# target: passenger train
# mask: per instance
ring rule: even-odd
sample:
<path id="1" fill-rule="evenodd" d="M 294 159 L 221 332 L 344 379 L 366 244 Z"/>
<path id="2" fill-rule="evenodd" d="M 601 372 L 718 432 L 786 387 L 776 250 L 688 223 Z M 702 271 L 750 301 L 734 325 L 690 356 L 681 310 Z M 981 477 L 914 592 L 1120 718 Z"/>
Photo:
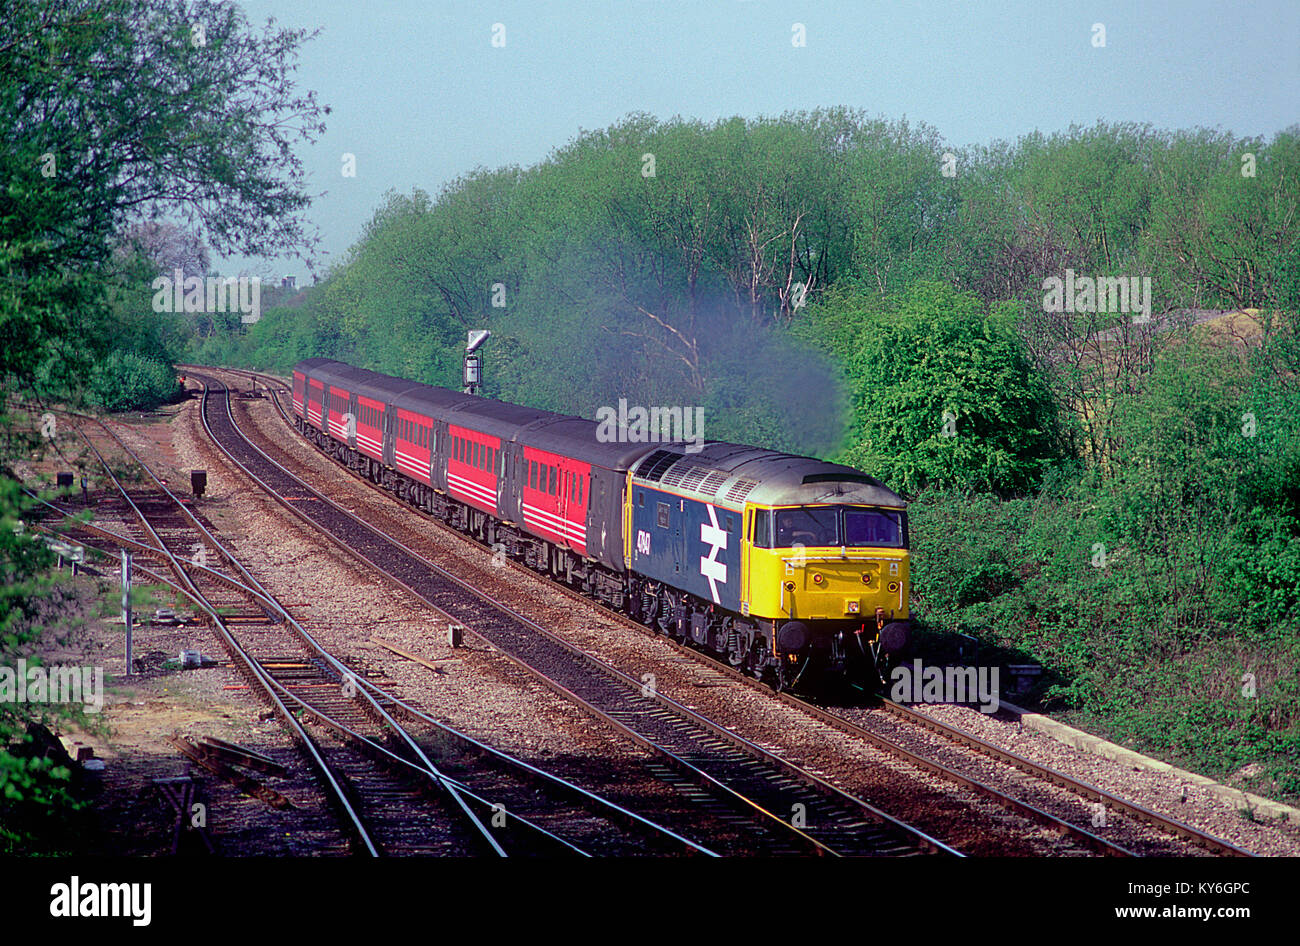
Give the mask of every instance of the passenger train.
<path id="1" fill-rule="evenodd" d="M 293 413 L 298 431 L 342 465 L 452 527 L 656 630 L 724 658 L 732 665 L 779 688 L 819 689 L 840 682 L 874 690 L 907 641 L 910 629 L 907 514 L 904 501 L 880 482 L 850 467 L 738 444 L 709 441 L 697 444 L 620 442 L 595 422 L 422 384 L 315 357 L 296 364 L 292 376 Z"/>

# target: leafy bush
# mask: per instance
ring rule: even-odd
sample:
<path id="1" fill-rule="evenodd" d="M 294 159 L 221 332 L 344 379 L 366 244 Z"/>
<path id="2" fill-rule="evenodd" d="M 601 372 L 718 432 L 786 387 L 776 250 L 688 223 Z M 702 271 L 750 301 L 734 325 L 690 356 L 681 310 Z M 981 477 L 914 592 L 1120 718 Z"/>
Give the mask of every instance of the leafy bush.
<path id="1" fill-rule="evenodd" d="M 1209 774 L 1226 777 L 1249 763 L 1262 763 L 1251 787 L 1273 794 L 1300 795 L 1300 682 L 1294 669 L 1300 659 L 1300 524 L 1292 515 L 1296 479 L 1287 480 L 1295 458 L 1292 417 L 1300 413 L 1300 397 L 1287 385 L 1271 386 L 1269 404 L 1252 398 L 1257 381 L 1233 354 L 1189 346 L 1163 355 L 1138 389 L 1116 404 L 1114 461 L 1108 470 L 1057 468 L 1036 495 L 1005 500 L 988 493 L 927 490 L 911 506 L 914 606 L 931 631 L 973 633 L 987 644 L 1040 663 L 1045 670 L 1041 695 L 1087 727 Z M 1254 405 L 1257 429 L 1241 424 Z"/>
<path id="2" fill-rule="evenodd" d="M 831 336 L 833 346 L 846 350 L 855 424 L 844 461 L 875 474 L 898 489 L 914 491 L 930 486 L 1003 491 L 1031 489 L 1061 456 L 1055 405 L 1045 385 L 1032 368 L 1016 331 L 1013 306 L 988 308 L 973 294 L 958 292 L 938 283 L 919 283 L 897 297 L 881 300 L 839 294 L 813 318 L 818 322 L 845 320 L 858 328 L 853 341 L 846 341 L 843 328 Z"/>
<path id="3" fill-rule="evenodd" d="M 130 352 L 114 351 L 92 368 L 87 394 L 92 402 L 107 411 L 147 410 L 174 398 L 178 389 L 176 376 L 171 366 Z"/>

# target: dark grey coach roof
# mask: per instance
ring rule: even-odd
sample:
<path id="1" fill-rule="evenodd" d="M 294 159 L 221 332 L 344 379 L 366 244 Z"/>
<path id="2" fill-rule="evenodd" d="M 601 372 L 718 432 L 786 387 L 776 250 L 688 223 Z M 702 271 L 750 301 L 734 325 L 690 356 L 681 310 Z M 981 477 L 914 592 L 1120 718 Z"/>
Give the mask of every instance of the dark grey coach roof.
<path id="1" fill-rule="evenodd" d="M 315 358 L 302 361 L 295 368 L 347 388 L 447 422 L 622 472 L 634 468 L 636 478 L 706 501 L 738 509 L 747 501 L 768 505 L 792 505 L 836 502 L 904 508 L 904 500 L 877 480 L 851 467 L 744 445 L 706 441 L 698 452 L 689 452 L 687 443 L 603 442 L 596 436 L 601 426 L 594 421 L 465 394 L 357 368 L 329 359 Z"/>
<path id="2" fill-rule="evenodd" d="M 312 377 L 391 402 L 398 408 L 413 410 L 446 422 L 621 472 L 626 471 L 634 461 L 652 451 L 656 445 L 637 443 L 604 443 L 597 439 L 598 425 L 594 421 L 461 393 L 452 390 L 393 377 L 328 359 L 317 358 L 299 362 L 295 369 L 308 371 Z"/>

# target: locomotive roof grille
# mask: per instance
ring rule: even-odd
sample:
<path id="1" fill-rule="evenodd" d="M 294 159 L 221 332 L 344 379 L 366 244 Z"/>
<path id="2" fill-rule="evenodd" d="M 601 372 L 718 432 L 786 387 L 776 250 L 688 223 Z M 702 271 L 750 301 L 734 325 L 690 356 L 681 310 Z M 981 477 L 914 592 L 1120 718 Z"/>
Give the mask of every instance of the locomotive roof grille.
<path id="1" fill-rule="evenodd" d="M 804 475 L 801 481 L 804 485 L 827 482 L 852 482 L 875 486 L 884 486 L 879 480 L 864 474 L 845 472 L 837 472 L 833 473 L 817 473 Z"/>
<path id="2" fill-rule="evenodd" d="M 725 498 L 727 501 L 738 502 L 742 501 L 759 483 L 755 480 L 742 478 L 737 480 L 726 493 Z"/>
<path id="3" fill-rule="evenodd" d="M 708 474 L 700 486 L 700 491 L 709 494 L 715 493 L 730 477 L 729 473 L 718 470 L 712 470 Z"/>
<path id="4" fill-rule="evenodd" d="M 709 473 L 707 468 L 698 466 L 683 470 L 683 474 L 680 480 L 680 487 L 687 490 L 698 490 L 701 484 Z"/>
<path id="5" fill-rule="evenodd" d="M 677 460 L 682 459 L 682 455 L 671 451 L 659 450 L 649 456 L 642 467 L 642 471 L 638 474 L 638 478 L 651 482 L 659 482 L 663 475 Z"/>

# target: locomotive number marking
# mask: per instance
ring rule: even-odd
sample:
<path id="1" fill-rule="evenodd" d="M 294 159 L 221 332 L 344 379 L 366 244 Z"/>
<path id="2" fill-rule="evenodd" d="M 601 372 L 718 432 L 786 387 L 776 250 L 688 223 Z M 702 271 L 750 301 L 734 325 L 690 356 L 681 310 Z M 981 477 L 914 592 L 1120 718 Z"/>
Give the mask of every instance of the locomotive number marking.
<path id="1" fill-rule="evenodd" d="M 651 537 L 649 532 L 644 530 L 638 530 L 636 540 L 636 550 L 639 555 L 649 555 L 651 551 Z"/>

